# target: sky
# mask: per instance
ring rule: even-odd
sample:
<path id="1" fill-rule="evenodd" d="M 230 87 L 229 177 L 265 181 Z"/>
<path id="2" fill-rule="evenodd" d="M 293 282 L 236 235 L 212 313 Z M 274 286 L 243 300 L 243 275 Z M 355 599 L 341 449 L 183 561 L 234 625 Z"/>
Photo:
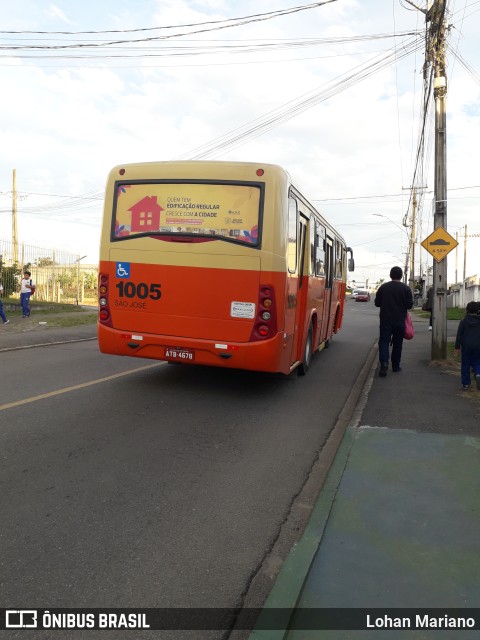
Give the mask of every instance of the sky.
<path id="1" fill-rule="evenodd" d="M 412 186 L 417 186 L 415 273 L 426 273 L 433 260 L 419 245 L 433 231 L 434 191 L 434 120 L 433 97 L 424 123 L 425 15 L 404 0 L 332 0 L 303 4 L 298 0 L 121 0 L 84 1 L 0 0 L 2 20 L 0 35 L 0 67 L 2 94 L 0 109 L 0 239 L 11 240 L 13 169 L 16 173 L 19 241 L 23 243 L 65 251 L 83 257 L 83 263 L 97 263 L 105 181 L 111 168 L 122 163 L 200 158 L 282 164 L 302 192 L 342 234 L 354 253 L 356 268 L 350 279 L 370 286 L 387 277 L 392 265 L 404 266 L 409 243 L 412 215 Z M 448 256 L 448 282 L 463 278 L 465 225 L 469 234 L 480 234 L 480 176 L 480 50 L 477 45 L 480 22 L 480 0 L 447 0 L 447 102 L 447 232 L 459 238 L 459 247 Z M 466 276 L 480 275 L 480 237 L 466 237 Z M 420 131 L 426 134 L 419 154 Z M 415 0 L 424 9 L 427 0 Z"/>

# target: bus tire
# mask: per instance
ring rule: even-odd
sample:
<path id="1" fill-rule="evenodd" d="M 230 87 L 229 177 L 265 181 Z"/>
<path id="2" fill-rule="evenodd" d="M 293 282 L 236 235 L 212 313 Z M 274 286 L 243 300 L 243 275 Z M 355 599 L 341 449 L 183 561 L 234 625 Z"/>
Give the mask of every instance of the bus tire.
<path id="1" fill-rule="evenodd" d="M 307 373 L 311 363 L 313 356 L 313 326 L 311 323 L 309 329 L 307 336 L 305 344 L 304 352 L 301 364 L 299 366 L 298 371 L 299 375 L 303 376 Z"/>

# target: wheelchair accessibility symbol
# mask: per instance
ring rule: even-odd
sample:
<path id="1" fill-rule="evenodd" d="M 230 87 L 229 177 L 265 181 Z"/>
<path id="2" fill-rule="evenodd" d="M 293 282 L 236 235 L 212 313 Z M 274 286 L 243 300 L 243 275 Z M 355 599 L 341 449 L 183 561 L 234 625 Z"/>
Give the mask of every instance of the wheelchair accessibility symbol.
<path id="1" fill-rule="evenodd" d="M 121 262 L 117 262 L 116 265 L 116 276 L 119 278 L 129 278 L 130 276 L 130 263 Z"/>

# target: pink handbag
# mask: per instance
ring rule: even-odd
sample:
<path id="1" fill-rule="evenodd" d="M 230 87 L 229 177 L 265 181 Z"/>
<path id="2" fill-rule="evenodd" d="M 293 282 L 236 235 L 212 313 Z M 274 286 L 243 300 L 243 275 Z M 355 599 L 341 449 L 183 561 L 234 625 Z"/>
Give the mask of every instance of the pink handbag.
<path id="1" fill-rule="evenodd" d="M 414 329 L 411 316 L 409 312 L 407 311 L 406 319 L 405 320 L 404 339 L 409 340 L 411 340 L 414 336 Z"/>

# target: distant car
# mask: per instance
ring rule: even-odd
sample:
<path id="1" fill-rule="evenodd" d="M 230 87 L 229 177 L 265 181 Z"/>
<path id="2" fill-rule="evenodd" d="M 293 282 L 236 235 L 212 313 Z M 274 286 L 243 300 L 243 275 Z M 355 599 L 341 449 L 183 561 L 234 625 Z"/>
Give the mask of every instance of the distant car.
<path id="1" fill-rule="evenodd" d="M 363 291 L 360 289 L 356 288 L 352 290 L 351 299 L 354 300 L 355 300 L 357 295 L 360 291 Z"/>
<path id="2" fill-rule="evenodd" d="M 358 291 L 356 295 L 355 300 L 357 302 L 361 301 L 368 302 L 370 301 L 370 294 L 369 292 L 365 290 L 360 290 L 362 291 Z"/>

